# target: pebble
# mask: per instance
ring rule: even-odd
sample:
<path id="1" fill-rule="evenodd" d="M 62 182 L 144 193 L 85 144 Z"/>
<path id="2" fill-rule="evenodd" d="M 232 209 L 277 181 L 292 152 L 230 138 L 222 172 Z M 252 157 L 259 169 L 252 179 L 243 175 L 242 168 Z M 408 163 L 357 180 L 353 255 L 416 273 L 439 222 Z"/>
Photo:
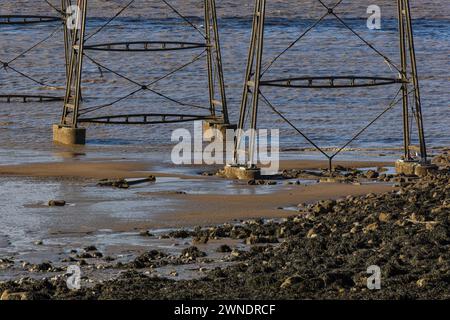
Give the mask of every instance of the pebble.
<path id="1" fill-rule="evenodd" d="M 390 214 L 382 212 L 381 214 L 380 212 L 379 218 L 378 218 L 380 222 L 386 222 L 390 221 L 391 217 Z"/>
<path id="2" fill-rule="evenodd" d="M 217 252 L 223 253 L 227 253 L 232 252 L 232 251 L 231 247 L 225 244 L 222 245 L 217 248 Z"/>
<path id="3" fill-rule="evenodd" d="M 151 231 L 145 230 L 143 232 L 142 230 L 139 234 L 140 236 L 145 237 L 153 237 L 154 235 L 149 232 Z"/>
<path id="4" fill-rule="evenodd" d="M 29 296 L 27 292 L 12 292 L 9 290 L 5 290 L 2 294 L 0 298 L 0 300 L 4 300 L 2 301 L 9 300 L 28 300 L 29 298 Z"/>
<path id="5" fill-rule="evenodd" d="M 64 200 L 51 200 L 48 202 L 48 206 L 53 207 L 62 207 L 66 205 L 66 201 Z"/>
<path id="6" fill-rule="evenodd" d="M 302 279 L 298 276 L 293 276 L 285 279 L 279 288 L 286 289 L 290 287 L 295 284 L 300 283 Z"/>

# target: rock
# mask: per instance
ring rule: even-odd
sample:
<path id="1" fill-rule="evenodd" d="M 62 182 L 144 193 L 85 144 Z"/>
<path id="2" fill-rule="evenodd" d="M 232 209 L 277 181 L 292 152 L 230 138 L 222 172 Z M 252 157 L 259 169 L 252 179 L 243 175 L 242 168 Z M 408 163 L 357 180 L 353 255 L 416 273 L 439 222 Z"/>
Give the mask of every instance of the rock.
<path id="1" fill-rule="evenodd" d="M 366 233 L 376 231 L 378 229 L 378 225 L 377 223 L 373 223 L 368 225 L 364 228 L 364 232 Z"/>
<path id="2" fill-rule="evenodd" d="M 103 254 L 101 252 L 97 251 L 96 251 L 92 253 L 92 256 L 95 258 L 102 258 L 103 256 Z"/>
<path id="3" fill-rule="evenodd" d="M 168 234 L 170 238 L 183 239 L 187 238 L 191 236 L 191 232 L 184 230 L 175 230 L 177 231 L 173 231 Z"/>
<path id="4" fill-rule="evenodd" d="M 259 244 L 274 243 L 278 243 L 278 239 L 276 237 L 272 236 L 258 236 L 251 234 L 245 241 L 246 244 L 249 245 Z"/>
<path id="5" fill-rule="evenodd" d="M 13 260 L 6 258 L 0 258 L 0 264 L 13 264 L 14 262 Z"/>
<path id="6" fill-rule="evenodd" d="M 198 236 L 194 237 L 193 242 L 192 240 L 193 245 L 203 244 L 207 244 L 209 240 L 209 236 L 207 235 L 203 235 L 205 236 Z"/>
<path id="7" fill-rule="evenodd" d="M 380 222 L 388 222 L 391 218 L 390 214 L 382 212 L 382 214 L 381 212 L 378 218 Z"/>
<path id="8" fill-rule="evenodd" d="M 307 236 L 308 239 L 312 239 L 317 237 L 317 233 L 316 232 L 313 228 L 309 230 L 306 236 Z"/>
<path id="9" fill-rule="evenodd" d="M 302 281 L 301 277 L 297 276 L 291 276 L 293 277 L 289 277 L 284 280 L 280 287 L 282 289 L 286 289 L 292 286 L 292 285 L 300 283 Z"/>
<path id="10" fill-rule="evenodd" d="M 237 249 L 233 249 L 231 253 L 231 256 L 235 258 L 237 258 L 241 256 L 242 255 L 242 251 L 241 251 Z"/>
<path id="11" fill-rule="evenodd" d="M 322 214 L 327 212 L 327 210 L 320 204 L 316 204 L 313 208 L 313 212 L 317 214 Z"/>
<path id="12" fill-rule="evenodd" d="M 433 163 L 441 167 L 450 167 L 450 155 L 448 152 L 444 152 L 444 153 L 433 158 L 432 163 Z"/>
<path id="13" fill-rule="evenodd" d="M 138 234 L 143 237 L 153 237 L 154 235 L 149 232 L 151 231 L 145 230 L 142 231 Z"/>
<path id="14" fill-rule="evenodd" d="M 181 257 L 183 257 L 194 260 L 200 257 L 205 257 L 207 254 L 204 252 L 201 251 L 196 247 L 194 245 L 183 250 L 181 254 Z"/>
<path id="15" fill-rule="evenodd" d="M 91 245 L 92 246 L 88 246 L 83 249 L 87 252 L 97 251 L 98 250 L 95 246 Z"/>
<path id="16" fill-rule="evenodd" d="M 420 288 L 421 288 L 425 287 L 427 282 L 426 279 L 419 279 L 416 283 L 416 285 Z"/>
<path id="17" fill-rule="evenodd" d="M 378 172 L 373 170 L 369 170 L 365 175 L 366 178 L 369 179 L 375 179 L 379 177 L 379 173 Z"/>
<path id="18" fill-rule="evenodd" d="M 87 260 L 82 259 L 80 260 L 79 260 L 77 264 L 80 266 L 85 266 L 89 264 L 85 261 Z"/>
<path id="19" fill-rule="evenodd" d="M 43 241 L 41 240 L 37 240 L 39 241 L 35 241 L 34 244 L 39 246 L 43 245 Z"/>
<path id="20" fill-rule="evenodd" d="M 227 253 L 232 252 L 232 251 L 231 247 L 225 244 L 224 244 L 219 247 L 218 247 L 216 251 L 222 253 Z"/>
<path id="21" fill-rule="evenodd" d="M 53 268 L 52 264 L 50 262 L 46 261 L 47 262 L 43 262 L 40 264 L 33 265 L 29 270 L 31 272 L 47 272 L 52 270 Z"/>
<path id="22" fill-rule="evenodd" d="M 276 233 L 276 237 L 279 238 L 283 238 L 285 237 L 287 228 L 285 227 L 279 227 L 281 228 L 277 228 Z"/>
<path id="23" fill-rule="evenodd" d="M 72 257 L 68 257 L 61 260 L 61 261 L 66 263 L 70 262 L 74 262 L 78 261 L 74 258 Z"/>
<path id="24" fill-rule="evenodd" d="M 245 241 L 246 244 L 249 245 L 257 244 L 258 242 L 258 237 L 252 234 L 252 235 L 249 236 Z"/>
<path id="25" fill-rule="evenodd" d="M 135 260 L 131 263 L 133 267 L 138 268 L 145 268 L 150 267 L 155 264 L 160 260 L 167 257 L 167 256 L 168 255 L 163 252 L 156 250 L 152 250 L 144 253 L 135 258 Z"/>
<path id="26" fill-rule="evenodd" d="M 320 201 L 321 206 L 328 212 L 331 211 L 336 204 L 336 201 L 334 200 L 322 200 L 324 201 Z"/>
<path id="27" fill-rule="evenodd" d="M 26 292 L 12 292 L 9 290 L 5 290 L 2 294 L 0 298 L 0 300 L 5 300 L 3 301 L 10 300 L 29 300 L 29 294 Z"/>
<path id="28" fill-rule="evenodd" d="M 78 253 L 77 258 L 84 259 L 91 259 L 95 257 L 89 252 L 84 252 L 79 254 Z"/>
<path id="29" fill-rule="evenodd" d="M 66 205 L 66 201 L 62 200 L 51 200 L 48 202 L 48 206 L 53 207 L 62 207 Z"/>

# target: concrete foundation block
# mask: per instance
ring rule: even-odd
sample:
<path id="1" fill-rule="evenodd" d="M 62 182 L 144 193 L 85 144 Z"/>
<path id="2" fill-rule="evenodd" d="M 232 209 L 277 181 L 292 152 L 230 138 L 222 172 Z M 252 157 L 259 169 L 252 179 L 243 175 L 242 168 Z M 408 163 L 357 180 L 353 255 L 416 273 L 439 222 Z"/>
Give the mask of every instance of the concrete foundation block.
<path id="1" fill-rule="evenodd" d="M 426 176 L 438 170 L 438 167 L 435 165 L 427 163 L 421 163 L 417 161 L 412 161 L 398 160 L 395 165 L 397 173 L 412 176 L 417 176 L 421 177 Z"/>
<path id="2" fill-rule="evenodd" d="M 224 176 L 227 178 L 231 179 L 248 180 L 252 180 L 257 179 L 261 177 L 261 169 L 257 168 L 248 168 L 243 166 L 235 165 L 227 165 L 224 169 Z"/>
<path id="3" fill-rule="evenodd" d="M 86 128 L 76 128 L 66 127 L 58 124 L 54 124 L 52 128 L 53 128 L 53 142 L 68 145 L 85 145 L 86 141 Z"/>

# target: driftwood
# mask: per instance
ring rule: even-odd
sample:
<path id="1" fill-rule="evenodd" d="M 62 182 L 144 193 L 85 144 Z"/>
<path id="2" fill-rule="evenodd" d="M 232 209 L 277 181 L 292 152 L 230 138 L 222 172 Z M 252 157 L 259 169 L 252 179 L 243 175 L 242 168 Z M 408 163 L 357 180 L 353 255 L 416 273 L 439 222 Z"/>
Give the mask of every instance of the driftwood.
<path id="1" fill-rule="evenodd" d="M 149 177 L 141 179 L 104 179 L 99 181 L 97 185 L 101 187 L 110 187 L 123 189 L 127 189 L 131 186 L 150 182 L 155 182 L 156 178 L 153 176 L 149 176 Z"/>

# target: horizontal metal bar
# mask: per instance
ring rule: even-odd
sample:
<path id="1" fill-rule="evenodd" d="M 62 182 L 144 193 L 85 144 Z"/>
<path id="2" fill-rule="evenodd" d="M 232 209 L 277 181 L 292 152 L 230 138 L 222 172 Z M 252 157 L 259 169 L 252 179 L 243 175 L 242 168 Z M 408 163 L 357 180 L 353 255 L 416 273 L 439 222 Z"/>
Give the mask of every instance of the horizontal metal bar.
<path id="1" fill-rule="evenodd" d="M 49 16 L 29 15 L 0 15 L 0 25 L 6 25 L 27 24 L 48 23 L 52 22 L 61 21 L 61 18 L 56 16 Z"/>
<path id="2" fill-rule="evenodd" d="M 319 89 L 328 88 L 348 88 L 367 87 L 389 85 L 403 83 L 402 79 L 394 78 L 379 77 L 357 76 L 322 76 L 318 77 L 301 77 L 267 80 L 259 82 L 261 86 L 266 86 L 290 88 L 314 88 L 312 89 L 321 88 Z"/>
<path id="3" fill-rule="evenodd" d="M 10 94 L 0 94 L 0 101 L 10 103 L 16 101 L 17 101 L 25 103 L 30 102 L 46 102 L 59 101 L 63 101 L 65 97 L 38 95 Z"/>
<path id="4" fill-rule="evenodd" d="M 77 122 L 82 123 L 110 124 L 132 125 L 149 124 L 174 123 L 187 122 L 193 121 L 208 120 L 214 120 L 217 118 L 213 116 L 190 115 L 184 114 L 128 114 L 126 115 L 122 115 L 104 116 L 88 118 L 79 118 Z"/>
<path id="5" fill-rule="evenodd" d="M 121 52 L 130 52 L 163 51 L 187 50 L 191 49 L 204 48 L 208 46 L 204 43 L 185 42 L 167 41 L 138 41 L 136 42 L 125 42 L 107 43 L 88 45 L 84 45 L 84 50 L 106 51 Z"/>

